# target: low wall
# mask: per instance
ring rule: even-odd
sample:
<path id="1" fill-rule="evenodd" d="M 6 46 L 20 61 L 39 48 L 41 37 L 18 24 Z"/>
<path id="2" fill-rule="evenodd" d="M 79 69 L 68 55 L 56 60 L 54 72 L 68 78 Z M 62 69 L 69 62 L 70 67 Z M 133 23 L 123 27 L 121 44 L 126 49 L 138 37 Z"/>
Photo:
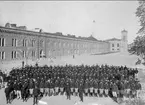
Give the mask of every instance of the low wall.
<path id="1" fill-rule="evenodd" d="M 103 53 L 102 51 L 102 53 L 92 54 L 90 55 L 99 55 L 110 54 L 115 53 L 119 53 L 119 51 L 115 51 L 117 52 L 107 52 Z"/>

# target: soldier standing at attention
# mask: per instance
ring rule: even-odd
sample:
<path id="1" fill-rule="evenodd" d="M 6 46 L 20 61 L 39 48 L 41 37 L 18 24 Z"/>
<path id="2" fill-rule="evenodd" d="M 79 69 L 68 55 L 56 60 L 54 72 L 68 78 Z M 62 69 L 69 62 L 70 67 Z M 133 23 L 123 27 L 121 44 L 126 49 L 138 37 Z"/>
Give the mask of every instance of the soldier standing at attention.
<path id="1" fill-rule="evenodd" d="M 70 99 L 71 93 L 70 85 L 70 81 L 68 77 L 67 80 L 65 84 L 65 89 L 67 97 L 67 99 L 71 100 Z"/>
<path id="2" fill-rule="evenodd" d="M 24 68 L 24 61 L 22 61 L 22 68 Z"/>
<path id="3" fill-rule="evenodd" d="M 34 94 L 33 99 L 33 105 L 37 105 L 38 103 L 38 101 L 39 89 L 36 85 L 35 88 L 33 90 L 33 96 Z"/>
<path id="4" fill-rule="evenodd" d="M 78 88 L 79 96 L 80 98 L 83 103 L 83 94 L 84 90 L 83 85 L 83 80 L 81 80 L 78 87 L 79 89 Z"/>

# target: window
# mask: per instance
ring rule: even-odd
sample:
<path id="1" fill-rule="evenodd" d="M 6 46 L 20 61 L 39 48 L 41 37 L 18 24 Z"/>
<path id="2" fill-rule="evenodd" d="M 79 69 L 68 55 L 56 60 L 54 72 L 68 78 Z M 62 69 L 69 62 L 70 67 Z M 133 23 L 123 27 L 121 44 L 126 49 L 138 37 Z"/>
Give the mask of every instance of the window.
<path id="1" fill-rule="evenodd" d="M 0 45 L 1 47 L 2 38 L 0 38 Z"/>
<path id="2" fill-rule="evenodd" d="M 17 46 L 17 39 L 13 39 L 12 37 L 12 46 Z"/>
<path id="3" fill-rule="evenodd" d="M 12 45 L 13 47 L 14 40 L 12 37 Z"/>
<path id="4" fill-rule="evenodd" d="M 17 52 L 15 50 L 14 54 L 14 58 L 17 58 Z"/>
<path id="5" fill-rule="evenodd" d="M 1 52 L 0 53 L 0 59 L 3 59 L 1 60 L 5 59 L 5 52 L 3 51 Z"/>
<path id="6" fill-rule="evenodd" d="M 59 47 L 61 47 L 61 41 L 59 44 Z"/>
<path id="7" fill-rule="evenodd" d="M 114 47 L 114 44 L 112 44 L 112 47 Z"/>
<path id="8" fill-rule="evenodd" d="M 2 38 L 2 46 L 5 46 L 5 40 L 6 39 Z"/>
<path id="9" fill-rule="evenodd" d="M 42 39 L 40 42 L 40 47 L 43 47 L 44 45 L 44 41 Z M 55 44 L 56 44 L 56 43 L 55 42 Z"/>
<path id="10" fill-rule="evenodd" d="M 15 39 L 15 46 L 17 46 L 17 39 Z"/>
<path id="11" fill-rule="evenodd" d="M 27 45 L 27 40 L 25 38 L 25 48 Z"/>
<path id="12" fill-rule="evenodd" d="M 27 44 L 27 39 L 23 39 L 23 46 L 25 46 L 26 48 Z"/>
<path id="13" fill-rule="evenodd" d="M 23 57 L 24 59 L 26 54 L 25 51 L 23 51 Z"/>
<path id="14" fill-rule="evenodd" d="M 35 51 L 33 51 L 33 55 L 35 58 Z"/>
<path id="15" fill-rule="evenodd" d="M 17 58 L 17 51 L 12 51 L 11 55 L 12 59 Z"/>
<path id="16" fill-rule="evenodd" d="M 32 40 L 32 46 L 33 48 L 35 44 L 35 40 Z"/>
<path id="17" fill-rule="evenodd" d="M 54 44 L 54 47 L 56 47 L 56 41 Z"/>
<path id="18" fill-rule="evenodd" d="M 25 40 L 23 38 L 23 45 L 24 47 Z"/>
<path id="19" fill-rule="evenodd" d="M 13 52 L 12 50 L 11 56 L 12 60 L 14 57 L 13 56 Z"/>
<path id="20" fill-rule="evenodd" d="M 112 50 L 114 50 L 113 48 Z"/>
<path id="21" fill-rule="evenodd" d="M 119 50 L 118 48 L 117 50 Z"/>
<path id="22" fill-rule="evenodd" d="M 117 47 L 119 47 L 119 43 L 118 42 Z"/>
<path id="23" fill-rule="evenodd" d="M 5 59 L 5 52 L 3 50 L 1 53 L 1 59 Z"/>
<path id="24" fill-rule="evenodd" d="M 63 47 L 65 47 L 65 45 L 67 44 L 63 43 Z"/>
<path id="25" fill-rule="evenodd" d="M 32 57 L 35 57 L 35 51 L 32 51 Z"/>
<path id="26" fill-rule="evenodd" d="M 5 45 L 5 38 L 0 38 L 0 46 L 4 47 Z"/>

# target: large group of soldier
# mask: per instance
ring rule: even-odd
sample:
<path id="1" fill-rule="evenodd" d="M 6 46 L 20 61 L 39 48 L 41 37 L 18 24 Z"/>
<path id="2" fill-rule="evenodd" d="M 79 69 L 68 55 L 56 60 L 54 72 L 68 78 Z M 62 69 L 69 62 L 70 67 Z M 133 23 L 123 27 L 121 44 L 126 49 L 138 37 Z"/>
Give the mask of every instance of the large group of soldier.
<path id="1" fill-rule="evenodd" d="M 39 97 L 49 96 L 56 95 L 66 95 L 68 100 L 69 99 L 70 99 L 72 95 L 75 96 L 79 96 L 81 101 L 83 101 L 83 97 L 85 96 L 104 97 L 108 97 L 108 96 L 124 98 L 124 97 L 129 98 L 131 98 L 138 97 L 138 93 L 141 88 L 141 84 L 139 82 L 136 77 L 137 72 L 139 71 L 137 69 L 129 68 L 125 66 L 121 66 L 97 65 L 91 65 L 93 66 L 86 65 L 72 66 L 74 65 L 56 66 L 38 66 L 37 64 L 34 66 L 28 66 L 20 68 L 13 68 L 8 77 L 7 78 L 8 84 L 7 82 L 7 87 L 5 90 L 6 95 L 7 99 L 7 102 L 11 102 L 8 99 L 12 98 L 12 95 L 10 98 L 10 93 L 11 93 L 15 94 L 17 98 L 22 98 L 24 102 L 27 98 L 32 97 L 34 97 L 34 104 L 37 104 L 37 101 Z"/>

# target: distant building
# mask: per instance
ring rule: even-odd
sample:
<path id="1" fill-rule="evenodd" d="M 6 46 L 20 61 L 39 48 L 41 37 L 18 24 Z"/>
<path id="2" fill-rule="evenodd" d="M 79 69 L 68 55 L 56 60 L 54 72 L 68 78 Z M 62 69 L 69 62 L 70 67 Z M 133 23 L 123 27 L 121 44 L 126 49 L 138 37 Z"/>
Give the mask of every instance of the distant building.
<path id="1" fill-rule="evenodd" d="M 107 41 L 110 43 L 110 51 L 112 52 L 116 52 L 120 51 L 121 47 L 120 49 L 121 45 L 121 39 L 114 38 L 106 40 Z"/>
<path id="2" fill-rule="evenodd" d="M 122 30 L 124 31 L 121 31 L 121 39 L 114 38 L 106 40 L 104 40 L 110 43 L 110 51 L 113 52 L 119 52 L 117 51 L 122 52 L 127 52 L 128 50 L 128 46 L 127 42 L 128 44 L 127 35 L 128 32 L 126 30 Z"/>
<path id="3" fill-rule="evenodd" d="M 92 54 L 105 53 L 110 52 L 110 43 L 105 41 L 100 41 L 96 39 L 92 36 L 88 37 L 75 37 L 75 35 L 64 35 L 61 33 L 52 33 L 44 32 L 40 29 L 38 28 L 32 31 L 28 30 L 25 30 L 28 28 L 19 26 L 19 27 L 15 24 L 6 23 L 5 27 L 0 27 L 0 61 L 5 61 L 22 60 L 29 59 L 36 60 L 40 58 L 45 56 L 45 58 L 54 58 L 62 56 L 70 56 L 84 54 Z"/>
<path id="4" fill-rule="evenodd" d="M 18 26 L 14 24 L 7 23 L 4 28 L 0 26 L 0 61 L 5 61 L 20 60 L 31 59 L 36 60 L 42 57 L 49 58 L 54 58 L 62 56 L 68 56 L 84 54 L 95 54 L 113 52 L 120 52 L 118 51 L 126 52 L 127 50 L 127 32 L 128 31 L 124 30 L 121 32 L 122 36 L 121 39 L 118 39 L 114 38 L 103 41 L 98 40 L 91 35 L 92 36 L 86 37 L 80 37 L 82 36 L 77 37 L 74 35 L 64 35 L 60 32 L 54 33 L 43 32 L 43 30 L 36 27 L 34 31 L 27 30 L 26 26 Z"/>

